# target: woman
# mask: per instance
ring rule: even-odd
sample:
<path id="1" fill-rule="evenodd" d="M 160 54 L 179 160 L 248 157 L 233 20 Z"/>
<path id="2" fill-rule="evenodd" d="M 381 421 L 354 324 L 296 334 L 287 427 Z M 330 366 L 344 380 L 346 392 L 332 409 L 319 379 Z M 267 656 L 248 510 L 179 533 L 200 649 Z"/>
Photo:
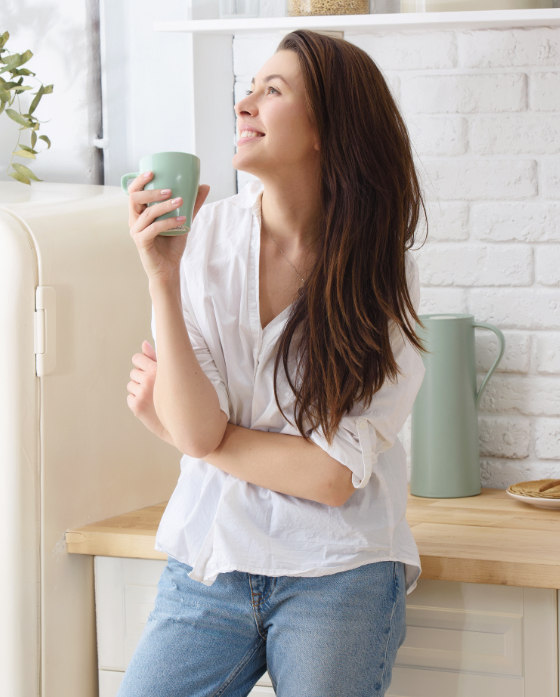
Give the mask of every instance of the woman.
<path id="1" fill-rule="evenodd" d="M 339 697 L 383 695 L 390 683 L 395 656 L 405 637 L 405 595 L 414 589 L 421 569 L 418 552 L 406 520 L 406 456 L 398 437 L 425 374 L 414 326 L 419 299 L 418 267 L 409 252 L 423 203 L 405 126 L 381 73 L 368 55 L 348 42 L 301 29 L 287 35 L 255 77 L 245 98 L 235 104 L 240 137 L 232 165 L 257 177 L 235 196 L 201 207 L 210 188 L 201 184 L 195 206 L 196 220 L 187 236 L 156 236 L 176 224 L 176 219 L 153 222 L 156 217 L 178 205 L 167 192 L 142 190 L 151 175 L 135 178 L 130 187 L 130 228 L 149 280 L 158 357 L 147 342 L 133 360 L 128 405 L 148 428 L 183 452 L 180 478 L 159 526 L 155 548 L 169 554 L 154 607 L 117 697 L 246 695 L 267 668 L 278 697 Z"/>

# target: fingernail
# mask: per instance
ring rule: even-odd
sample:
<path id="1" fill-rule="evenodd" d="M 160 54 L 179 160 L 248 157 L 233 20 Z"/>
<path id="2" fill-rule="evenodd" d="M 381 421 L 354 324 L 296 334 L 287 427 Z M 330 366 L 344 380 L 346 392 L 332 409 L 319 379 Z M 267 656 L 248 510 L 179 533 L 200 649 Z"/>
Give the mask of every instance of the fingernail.
<path id="1" fill-rule="evenodd" d="M 169 195 L 171 193 L 171 189 L 163 189 L 165 190 L 161 190 L 160 194 L 163 195 Z"/>
<path id="2" fill-rule="evenodd" d="M 186 220 L 186 216 L 179 216 L 176 218 L 177 222 L 182 222 Z"/>
<path id="3" fill-rule="evenodd" d="M 179 198 L 174 199 L 170 202 L 173 204 L 178 204 L 181 200 L 180 196 Z"/>
<path id="4" fill-rule="evenodd" d="M 150 171 L 143 173 L 143 177 L 149 177 L 151 173 L 151 171 Z"/>

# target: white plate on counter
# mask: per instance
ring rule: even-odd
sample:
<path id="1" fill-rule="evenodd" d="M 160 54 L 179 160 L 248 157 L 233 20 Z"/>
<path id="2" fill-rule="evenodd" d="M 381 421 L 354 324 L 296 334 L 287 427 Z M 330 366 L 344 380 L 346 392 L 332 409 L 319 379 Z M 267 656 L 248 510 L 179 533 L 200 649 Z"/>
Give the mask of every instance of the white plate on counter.
<path id="1" fill-rule="evenodd" d="M 507 494 L 516 499 L 542 508 L 560 509 L 560 499 L 532 497 L 533 496 L 526 496 L 511 492 L 508 487 L 506 490 Z"/>

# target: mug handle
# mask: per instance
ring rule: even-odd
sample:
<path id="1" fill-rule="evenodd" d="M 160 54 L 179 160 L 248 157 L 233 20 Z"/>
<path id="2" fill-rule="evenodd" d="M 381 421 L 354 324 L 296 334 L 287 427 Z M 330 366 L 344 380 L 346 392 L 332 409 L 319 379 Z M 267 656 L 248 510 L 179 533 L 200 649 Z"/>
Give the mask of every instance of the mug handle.
<path id="1" fill-rule="evenodd" d="M 503 355 L 505 350 L 505 338 L 501 330 L 497 327 L 491 324 L 473 321 L 472 326 L 475 327 L 485 328 L 494 332 L 498 337 L 500 344 L 500 350 L 498 355 L 488 372 L 479 389 L 476 396 L 476 409 L 478 410 L 480 399 L 483 391 L 489 379 L 497 366 Z"/>
<path id="2" fill-rule="evenodd" d="M 122 176 L 121 181 L 121 187 L 125 193 L 129 194 L 128 189 L 128 183 L 129 179 L 137 178 L 136 177 L 140 175 L 139 171 L 134 173 L 128 173 Z"/>

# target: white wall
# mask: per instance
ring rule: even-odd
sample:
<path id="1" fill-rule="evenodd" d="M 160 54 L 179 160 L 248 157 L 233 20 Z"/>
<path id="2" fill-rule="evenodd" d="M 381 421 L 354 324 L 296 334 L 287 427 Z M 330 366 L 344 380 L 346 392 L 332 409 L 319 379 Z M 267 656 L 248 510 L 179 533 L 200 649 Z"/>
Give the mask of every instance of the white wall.
<path id="1" fill-rule="evenodd" d="M 99 82 L 95 52 L 98 44 L 97 31 L 97 0 L 2 0 L 0 19 L 0 33 L 7 31 L 11 34 L 6 46 L 10 53 L 22 53 L 29 49 L 34 55 L 24 67 L 36 73 L 36 77 L 30 76 L 24 78 L 24 85 L 32 85 L 33 89 L 19 96 L 21 112 L 27 112 L 36 91 L 41 85 L 54 84 L 53 93 L 43 96 L 34 114 L 42 123 L 37 135 L 47 135 L 53 145 L 48 150 L 45 141 L 38 140 L 35 148 L 39 153 L 34 161 L 16 157 L 13 161 L 25 164 L 42 180 L 54 182 L 99 183 L 101 174 L 101 156 L 91 142 L 98 136 L 101 126 Z M 14 181 L 8 174 L 8 166 L 18 138 L 19 126 L 3 112 L 0 116 L 0 181 Z M 30 146 L 30 130 L 22 131 L 20 143 Z M 11 108 L 17 109 L 17 97 Z M 7 79 L 10 73 L 4 73 L 3 77 Z"/>
<path id="2" fill-rule="evenodd" d="M 477 320 L 499 325 L 506 337 L 506 351 L 483 396 L 479 415 L 482 486 L 504 488 L 517 481 L 560 476 L 560 29 L 543 28 L 506 30 L 385 32 L 344 36 L 367 51 L 383 70 L 399 101 L 413 139 L 429 205 L 429 241 L 415 254 L 420 266 L 422 291 L 421 313 L 472 313 Z M 266 34 L 234 37 L 234 70 L 236 77 L 236 98 L 240 98 L 255 73 L 276 48 L 280 37 Z M 495 334 L 476 329 L 478 385 L 498 353 Z M 410 464 L 410 417 L 402 433 Z M 240 188 L 251 176 L 239 173 Z"/>
<path id="3" fill-rule="evenodd" d="M 193 152 L 192 109 L 188 99 L 189 87 L 188 48 L 191 37 L 184 33 L 155 32 L 152 27 L 155 21 L 189 19 L 189 0 L 165 0 L 161 3 L 150 0 L 100 0 L 102 62 L 103 74 L 103 110 L 104 136 L 109 141 L 105 153 L 105 184 L 119 185 L 122 174 L 138 170 L 139 160 L 143 155 L 163 151 L 176 151 Z"/>

